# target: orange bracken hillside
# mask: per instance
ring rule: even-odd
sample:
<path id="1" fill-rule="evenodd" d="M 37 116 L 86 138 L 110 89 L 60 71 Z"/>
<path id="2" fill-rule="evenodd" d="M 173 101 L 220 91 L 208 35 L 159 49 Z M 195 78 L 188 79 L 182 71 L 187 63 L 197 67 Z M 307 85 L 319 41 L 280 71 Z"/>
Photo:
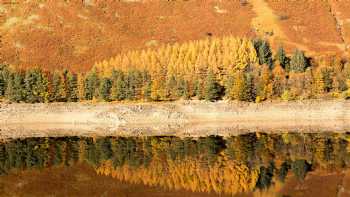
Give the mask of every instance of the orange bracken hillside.
<path id="1" fill-rule="evenodd" d="M 25 1 L 17 0 L 0 0 L 0 34 L 1 38 L 0 53 L 0 61 L 24 67 L 40 66 L 47 69 L 54 69 L 69 68 L 75 71 L 84 71 L 90 68 L 95 63 L 114 56 L 121 52 L 133 49 L 156 48 L 162 44 L 188 41 L 201 39 L 212 36 L 218 37 L 228 35 L 249 37 L 260 36 L 270 40 L 274 47 L 282 43 L 290 51 L 297 47 L 312 54 L 322 52 L 343 54 L 347 50 L 350 39 L 350 3 L 346 0 L 312 1 L 314 0 L 304 1 L 244 0 L 199 0 L 177 1 L 155 0 L 122 0 L 118 1 L 78 0 L 63 1 L 49 0 L 44 1 L 30 0 Z"/>
<path id="2" fill-rule="evenodd" d="M 233 34 L 239 36 L 252 35 L 249 21 L 254 15 L 249 5 L 242 7 L 238 1 L 170 1 L 132 2 L 98 1 L 98 3 L 87 3 L 83 4 L 79 1 L 66 3 L 52 0 L 44 3 L 37 1 L 32 1 L 28 3 L 8 4 L 1 5 L 1 9 L 4 16 L 0 31 L 3 36 L 3 46 L 1 52 L 8 63 L 28 65 L 41 65 L 47 68 L 73 67 L 73 69 L 85 69 L 93 65 L 94 61 L 99 61 L 114 56 L 121 51 L 149 47 L 156 47 L 162 43 L 172 43 L 204 38 L 210 35 L 221 36 L 219 35 Z"/>

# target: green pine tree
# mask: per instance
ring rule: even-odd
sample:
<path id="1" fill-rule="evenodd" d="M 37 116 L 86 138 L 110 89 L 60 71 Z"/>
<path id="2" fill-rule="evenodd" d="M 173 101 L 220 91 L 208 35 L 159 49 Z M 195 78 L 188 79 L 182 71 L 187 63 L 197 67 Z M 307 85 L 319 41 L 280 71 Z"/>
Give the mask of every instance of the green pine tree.
<path id="1" fill-rule="evenodd" d="M 84 83 L 84 89 L 85 99 L 88 100 L 92 100 L 95 96 L 96 98 L 96 94 L 98 87 L 99 81 L 98 76 L 95 70 L 93 70 L 89 73 L 88 73 Z"/>
<path id="2" fill-rule="evenodd" d="M 153 81 L 148 80 L 150 81 L 146 81 L 144 86 L 143 89 L 143 95 L 145 100 L 148 101 L 152 100 L 151 98 L 152 82 Z"/>
<path id="3" fill-rule="evenodd" d="M 10 77 L 9 76 L 9 81 L 6 92 L 6 96 L 10 101 L 15 102 L 19 102 L 24 101 L 25 97 L 24 90 L 24 84 L 23 75 L 20 73 L 12 73 Z"/>
<path id="4" fill-rule="evenodd" d="M 304 72 L 308 65 L 307 60 L 303 52 L 297 49 L 294 53 L 291 59 L 290 64 L 290 71 L 299 72 Z"/>
<path id="5" fill-rule="evenodd" d="M 111 99 L 111 95 L 112 81 L 108 78 L 103 78 L 100 84 L 99 92 L 100 98 L 104 100 L 105 101 L 110 101 Z"/>
<path id="6" fill-rule="evenodd" d="M 213 72 L 211 71 L 209 71 L 209 72 L 206 79 L 205 83 L 205 87 L 204 96 L 205 100 L 210 101 L 214 101 L 219 99 L 220 98 L 221 88 L 217 81 Z"/>
<path id="7" fill-rule="evenodd" d="M 68 103 L 69 102 L 76 102 L 80 99 L 78 97 L 79 93 L 78 86 L 78 82 L 77 75 L 73 74 L 69 72 L 67 74 L 67 95 L 66 95 Z"/>
<path id="8" fill-rule="evenodd" d="M 0 65 L 0 97 L 4 97 L 6 95 L 6 91 L 9 80 L 11 74 L 9 69 L 7 65 Z"/>
<path id="9" fill-rule="evenodd" d="M 114 70 L 112 73 L 112 85 L 111 96 L 112 100 L 124 100 L 126 97 L 126 85 L 124 73 L 122 71 L 118 71 Z"/>
<path id="10" fill-rule="evenodd" d="M 31 103 L 42 102 L 44 102 L 48 101 L 48 80 L 47 78 L 40 69 L 29 69 L 31 70 L 27 70 L 24 81 L 25 87 L 24 91 L 25 93 L 25 101 Z"/>
<path id="11" fill-rule="evenodd" d="M 190 97 L 189 89 L 188 86 L 188 82 L 182 78 L 181 77 L 179 81 L 178 81 L 176 90 L 178 98 L 179 97 L 181 97 L 185 99 L 189 99 Z"/>
<path id="12" fill-rule="evenodd" d="M 5 87 L 6 89 L 5 85 L 5 81 L 4 77 L 2 73 L 2 71 L 0 71 L 0 98 L 4 96 L 5 94 Z"/>
<path id="13" fill-rule="evenodd" d="M 56 71 L 53 73 L 52 82 L 50 96 L 50 101 L 53 102 L 61 102 L 63 101 L 65 96 L 64 95 L 64 84 L 63 84 L 61 75 L 57 72 Z"/>
<path id="14" fill-rule="evenodd" d="M 287 56 L 286 55 L 284 48 L 281 46 L 280 46 L 277 51 L 275 58 L 275 60 L 278 60 L 281 66 L 288 71 L 289 71 L 289 60 Z"/>
<path id="15" fill-rule="evenodd" d="M 171 75 L 168 79 L 166 85 L 166 97 L 167 97 L 171 100 L 177 99 L 175 98 L 179 95 L 177 94 L 176 93 L 177 82 L 176 79 L 174 75 Z"/>
<path id="16" fill-rule="evenodd" d="M 267 41 L 259 39 L 255 39 L 253 43 L 258 56 L 259 62 L 260 65 L 265 64 L 267 64 L 271 70 L 272 69 L 273 69 L 272 53 L 271 50 L 269 43 Z"/>
<path id="17" fill-rule="evenodd" d="M 246 73 L 244 77 L 244 87 L 242 89 L 243 93 L 239 95 L 241 95 L 241 96 L 240 100 L 245 101 L 255 101 L 255 97 L 256 97 L 254 85 L 253 78 L 252 74 L 248 73 Z"/>

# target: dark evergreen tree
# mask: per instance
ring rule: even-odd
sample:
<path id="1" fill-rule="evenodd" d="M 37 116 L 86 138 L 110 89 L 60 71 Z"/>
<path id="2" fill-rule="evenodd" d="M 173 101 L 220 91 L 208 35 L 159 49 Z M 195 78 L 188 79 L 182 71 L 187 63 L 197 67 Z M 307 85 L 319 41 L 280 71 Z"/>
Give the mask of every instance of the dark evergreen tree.
<path id="1" fill-rule="evenodd" d="M 151 99 L 152 83 L 151 75 L 150 75 L 148 71 L 144 70 L 142 73 L 142 86 L 144 87 L 141 87 L 141 91 L 142 99 L 147 100 L 145 101 L 150 101 Z"/>
<path id="2" fill-rule="evenodd" d="M 284 48 L 281 46 L 280 46 L 277 51 L 275 58 L 275 60 L 279 61 L 280 65 L 286 70 L 289 71 L 289 59 L 286 55 Z"/>
<path id="3" fill-rule="evenodd" d="M 104 100 L 105 101 L 110 101 L 111 99 L 111 95 L 112 81 L 108 78 L 103 78 L 100 84 L 99 92 L 100 98 Z"/>
<path id="4" fill-rule="evenodd" d="M 17 102 L 24 101 L 25 97 L 24 88 L 24 83 L 23 76 L 20 72 L 14 73 L 13 72 L 9 78 L 9 81 L 6 92 L 6 96 L 9 100 L 13 102 Z"/>
<path id="5" fill-rule="evenodd" d="M 290 71 L 297 72 L 304 72 L 308 65 L 307 59 L 306 58 L 303 52 L 297 49 L 294 53 L 292 57 L 291 56 L 290 65 Z"/>
<path id="6" fill-rule="evenodd" d="M 4 96 L 5 94 L 5 88 L 6 90 L 5 84 L 5 80 L 3 75 L 1 71 L 0 72 L 0 98 Z"/>
<path id="7" fill-rule="evenodd" d="M 254 45 L 256 51 L 258 56 L 259 62 L 260 65 L 265 64 L 267 64 L 271 70 L 272 69 L 273 69 L 272 53 L 271 50 L 269 43 L 267 41 L 259 39 L 257 39 L 253 41 Z"/>
<path id="8" fill-rule="evenodd" d="M 148 81 L 146 81 L 144 86 L 143 89 L 143 96 L 146 101 L 150 101 L 151 99 L 152 83 L 152 81 L 150 80 Z"/>
<path id="9" fill-rule="evenodd" d="M 6 91 L 9 80 L 9 79 L 11 75 L 10 71 L 7 65 L 0 65 L 0 97 L 4 97 L 6 95 Z"/>
<path id="10" fill-rule="evenodd" d="M 170 99 L 171 100 L 177 99 L 178 95 L 176 91 L 177 85 L 177 81 L 174 75 L 171 75 L 168 79 L 166 83 L 166 97 Z"/>
<path id="11" fill-rule="evenodd" d="M 221 87 L 218 83 L 213 72 L 211 71 L 209 71 L 209 72 L 206 79 L 205 84 L 204 96 L 205 100 L 210 101 L 214 101 L 219 99 L 221 95 Z"/>
<path id="12" fill-rule="evenodd" d="M 26 97 L 26 102 L 33 103 L 37 102 L 37 93 L 35 88 L 36 88 L 35 86 L 37 82 L 37 78 L 38 78 L 37 74 L 35 70 L 27 70 L 26 73 L 24 81 L 25 82 L 25 86 L 24 90 Z"/>
<path id="13" fill-rule="evenodd" d="M 77 102 L 79 98 L 78 97 L 79 93 L 78 86 L 78 82 L 77 75 L 72 73 L 68 72 L 66 76 L 67 77 L 66 82 L 67 80 L 67 87 L 66 91 L 67 93 L 66 97 L 68 102 Z"/>
<path id="14" fill-rule="evenodd" d="M 178 97 L 181 97 L 185 99 L 189 99 L 190 97 L 189 89 L 188 84 L 188 82 L 182 78 L 181 77 L 177 84 L 176 93 Z"/>
<path id="15" fill-rule="evenodd" d="M 46 102 L 48 99 L 48 80 L 47 78 L 40 69 L 29 69 L 31 70 L 27 70 L 24 81 L 25 85 L 24 91 L 25 93 L 25 101 L 31 103 L 42 102 Z"/>
<path id="16" fill-rule="evenodd" d="M 143 80 L 142 72 L 136 70 L 132 70 L 130 71 L 129 71 L 126 77 L 126 89 L 125 93 L 126 99 L 130 100 L 134 100 L 140 97 L 141 93 L 142 85 L 142 78 Z"/>
<path id="17" fill-rule="evenodd" d="M 244 91 L 240 94 L 240 98 L 239 99 L 243 101 L 255 101 L 256 94 L 255 91 L 254 82 L 253 77 L 251 73 L 246 73 L 243 78 L 244 80 L 244 84 L 243 88 L 239 91 Z"/>
<path id="18" fill-rule="evenodd" d="M 195 82 L 194 92 L 196 97 L 200 100 L 204 98 L 203 92 L 202 89 L 202 84 L 200 80 L 198 78 Z"/>
<path id="19" fill-rule="evenodd" d="M 333 88 L 333 80 L 332 73 L 329 69 L 325 68 L 326 69 L 322 69 L 322 79 L 324 83 L 324 89 L 326 92 L 330 92 Z"/>
<path id="20" fill-rule="evenodd" d="M 125 76 L 123 72 L 122 71 L 114 70 L 112 73 L 112 87 L 111 94 L 112 100 L 124 100 L 126 97 L 126 87 Z"/>
<path id="21" fill-rule="evenodd" d="M 95 96 L 95 99 L 97 95 L 96 91 L 97 92 L 99 81 L 98 76 L 95 70 L 93 70 L 89 73 L 88 73 L 84 83 L 84 89 L 85 99 L 88 100 L 92 100 Z"/>
<path id="22" fill-rule="evenodd" d="M 52 78 L 52 82 L 50 96 L 50 101 L 55 102 L 60 102 L 64 101 L 65 97 L 64 92 L 64 86 L 63 84 L 61 75 L 57 72 L 54 72 Z"/>

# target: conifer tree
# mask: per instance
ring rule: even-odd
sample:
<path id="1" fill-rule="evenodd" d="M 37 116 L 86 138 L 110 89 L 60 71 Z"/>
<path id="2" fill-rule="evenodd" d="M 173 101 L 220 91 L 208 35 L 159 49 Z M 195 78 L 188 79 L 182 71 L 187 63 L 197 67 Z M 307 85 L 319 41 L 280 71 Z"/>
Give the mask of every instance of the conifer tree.
<path id="1" fill-rule="evenodd" d="M 272 53 L 269 45 L 267 41 L 258 39 L 256 40 L 254 40 L 254 46 L 258 55 L 259 63 L 260 65 L 265 64 L 267 64 L 271 70 L 272 69 L 273 69 Z"/>
<path id="2" fill-rule="evenodd" d="M 78 86 L 78 94 L 79 92 L 78 97 L 80 101 L 83 101 L 85 99 L 84 94 L 85 96 L 84 87 L 84 83 L 85 79 L 83 74 L 79 73 L 77 76 Z"/>
<path id="3" fill-rule="evenodd" d="M 280 46 L 277 51 L 275 58 L 275 60 L 279 60 L 278 61 L 282 67 L 283 68 L 287 70 L 288 72 L 289 68 L 289 60 L 287 56 L 286 55 L 284 48 L 281 46 Z"/>
<path id="4" fill-rule="evenodd" d="M 52 78 L 52 82 L 50 96 L 50 100 L 53 102 L 59 102 L 63 101 L 64 97 L 64 88 L 61 76 L 58 72 L 55 71 Z"/>
<path id="5" fill-rule="evenodd" d="M 36 94 L 37 96 L 35 84 L 37 83 L 37 76 L 35 70 L 27 70 L 26 72 L 24 81 L 25 85 L 24 91 L 26 96 L 26 102 L 28 102 L 33 103 L 37 101 Z"/>
<path id="6" fill-rule="evenodd" d="M 272 93 L 270 90 L 270 72 L 269 67 L 265 64 L 261 66 L 260 74 L 257 81 L 257 97 L 258 95 L 260 100 L 264 100 L 268 98 L 269 98 Z"/>
<path id="7" fill-rule="evenodd" d="M 196 97 L 200 100 L 204 98 L 203 90 L 202 86 L 203 88 L 203 83 L 201 79 L 197 79 L 195 82 L 194 92 Z"/>
<path id="8" fill-rule="evenodd" d="M 0 98 L 4 96 L 5 94 L 5 87 L 6 89 L 5 84 L 5 80 L 1 70 L 0 71 Z"/>
<path id="9" fill-rule="evenodd" d="M 178 95 L 176 90 L 177 86 L 177 82 L 174 75 L 171 75 L 167 81 L 166 88 L 166 97 L 170 99 L 171 100 L 175 100 Z"/>
<path id="10" fill-rule="evenodd" d="M 220 98 L 221 88 L 217 81 L 216 80 L 215 76 L 213 72 L 214 71 L 209 71 L 209 72 L 206 79 L 205 84 L 204 96 L 205 100 L 210 101 L 214 101 L 219 99 Z"/>
<path id="11" fill-rule="evenodd" d="M 326 67 L 321 70 L 324 83 L 324 88 L 326 92 L 329 92 L 334 88 L 332 87 L 333 83 L 333 78 L 332 74 L 333 74 L 331 70 L 328 68 Z"/>
<path id="12" fill-rule="evenodd" d="M 324 93 L 325 89 L 325 84 L 323 76 L 322 71 L 321 69 L 317 69 L 314 77 L 314 87 L 315 93 L 316 95 L 320 95 Z"/>
<path id="13" fill-rule="evenodd" d="M 122 100 L 126 98 L 125 92 L 126 90 L 126 85 L 124 73 L 121 71 L 113 70 L 112 73 L 112 85 L 111 96 L 112 100 Z"/>
<path id="14" fill-rule="evenodd" d="M 188 84 L 188 82 L 182 78 L 180 78 L 177 84 L 176 93 L 178 97 L 183 97 L 185 99 L 189 99 L 190 97 L 189 89 Z"/>
<path id="15" fill-rule="evenodd" d="M 145 101 L 150 101 L 151 99 L 152 83 L 152 81 L 148 80 L 150 81 L 146 81 L 144 86 L 143 89 L 143 99 L 147 100 Z"/>
<path id="16" fill-rule="evenodd" d="M 108 78 L 103 78 L 100 84 L 99 92 L 100 98 L 104 100 L 105 101 L 110 101 L 111 99 L 111 95 L 112 81 Z"/>
<path id="17" fill-rule="evenodd" d="M 22 74 L 18 72 L 19 73 L 13 72 L 9 78 L 9 81 L 6 92 L 6 96 L 10 101 L 15 102 L 19 102 L 23 101 L 25 97 L 24 90 L 24 82 Z"/>
<path id="18" fill-rule="evenodd" d="M 11 74 L 10 70 L 7 65 L 0 65 L 0 97 L 4 97 L 6 95 L 6 91 L 10 76 L 11 76 Z"/>
<path id="19" fill-rule="evenodd" d="M 256 96 L 255 93 L 255 89 L 254 85 L 253 78 L 252 74 L 248 73 L 246 73 L 244 77 L 244 84 L 243 91 L 244 91 L 240 100 L 245 101 L 254 101 Z"/>
<path id="20" fill-rule="evenodd" d="M 49 83 L 47 75 L 40 70 L 39 69 L 39 74 L 38 72 L 39 77 L 37 85 L 38 93 L 38 102 L 45 102 L 45 103 L 49 102 L 49 93 L 48 89 Z"/>
<path id="21" fill-rule="evenodd" d="M 92 100 L 95 96 L 96 98 L 96 94 L 99 82 L 98 80 L 98 76 L 96 72 L 96 70 L 92 70 L 91 72 L 87 74 L 85 81 L 84 86 L 85 99 L 88 100 Z"/>
<path id="22" fill-rule="evenodd" d="M 126 77 L 126 89 L 125 93 L 126 99 L 133 100 L 137 99 L 141 95 L 142 79 L 142 73 L 136 70 L 131 70 L 133 71 L 129 71 Z"/>
<path id="23" fill-rule="evenodd" d="M 48 101 L 48 81 L 47 77 L 43 74 L 41 70 L 37 69 L 32 69 L 27 71 L 25 77 L 24 81 L 25 85 L 24 92 L 25 92 L 26 102 L 34 103 L 37 102 L 44 102 Z"/>
<path id="24" fill-rule="evenodd" d="M 78 83 L 77 75 L 76 75 L 72 73 L 68 72 L 67 75 L 67 101 L 70 102 L 77 102 L 79 99 L 78 94 L 79 96 Z"/>
<path id="25" fill-rule="evenodd" d="M 227 95 L 229 99 L 234 100 L 242 100 L 244 96 L 243 97 L 244 91 L 244 72 L 242 71 L 236 71 L 232 77 L 232 79 L 230 80 L 232 83 L 232 85 L 229 90 L 228 95 Z"/>
<path id="26" fill-rule="evenodd" d="M 234 88 L 234 74 L 232 74 L 228 76 L 226 81 L 225 82 L 225 97 L 226 97 L 232 100 L 234 99 L 234 92 L 233 94 Z"/>
<path id="27" fill-rule="evenodd" d="M 285 73 L 281 65 L 277 62 L 274 69 L 273 68 L 272 75 L 272 87 L 273 95 L 279 97 L 281 96 L 285 88 L 286 79 L 285 78 Z"/>
<path id="28" fill-rule="evenodd" d="M 303 52 L 297 49 L 294 53 L 291 59 L 290 64 L 290 71 L 299 72 L 304 72 L 308 65 L 307 60 Z"/>

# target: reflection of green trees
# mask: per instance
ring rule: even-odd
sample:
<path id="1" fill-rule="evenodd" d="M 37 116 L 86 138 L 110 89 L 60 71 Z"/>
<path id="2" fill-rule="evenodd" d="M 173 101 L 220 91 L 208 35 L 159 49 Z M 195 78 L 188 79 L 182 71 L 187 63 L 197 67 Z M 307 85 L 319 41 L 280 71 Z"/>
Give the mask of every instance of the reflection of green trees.
<path id="1" fill-rule="evenodd" d="M 292 163 L 291 168 L 297 179 L 302 180 L 304 179 L 307 173 L 310 169 L 311 165 L 306 161 L 301 159 L 299 159 L 293 162 Z"/>
<path id="2" fill-rule="evenodd" d="M 13 169 L 23 170 L 33 168 L 42 168 L 60 165 L 73 165 L 78 162 L 86 162 L 92 166 L 98 168 L 109 160 L 114 169 L 127 169 L 134 170 L 143 169 L 142 173 L 150 175 L 147 171 L 155 166 L 163 172 L 158 172 L 166 177 L 168 169 L 178 169 L 177 175 L 183 173 L 180 166 L 190 168 L 187 164 L 195 168 L 200 168 L 201 176 L 215 180 L 215 176 L 235 176 L 231 174 L 222 174 L 233 162 L 237 169 L 245 169 L 249 171 L 241 171 L 244 176 L 257 176 L 255 177 L 245 177 L 245 180 L 254 180 L 255 188 L 266 189 L 277 181 L 284 182 L 287 176 L 295 176 L 298 180 L 302 181 L 310 170 L 321 169 L 334 169 L 345 168 L 349 166 L 348 135 L 344 134 L 325 133 L 319 134 L 300 134 L 294 133 L 278 134 L 251 133 L 225 138 L 216 136 L 193 138 L 163 137 L 105 137 L 101 138 L 79 137 L 33 138 L 9 140 L 0 144 L 0 173 L 4 174 Z M 217 182 L 212 187 L 225 188 L 224 182 Z M 192 184 L 190 188 L 199 188 Z M 223 168 L 222 172 L 214 171 Z M 209 175 L 209 171 L 216 172 Z M 209 183 L 206 183 L 210 192 Z M 208 171 L 207 175 L 202 173 Z M 173 182 L 180 181 L 174 179 Z M 171 184 L 167 182 L 167 187 Z M 241 191 L 235 186 L 237 191 Z"/>

